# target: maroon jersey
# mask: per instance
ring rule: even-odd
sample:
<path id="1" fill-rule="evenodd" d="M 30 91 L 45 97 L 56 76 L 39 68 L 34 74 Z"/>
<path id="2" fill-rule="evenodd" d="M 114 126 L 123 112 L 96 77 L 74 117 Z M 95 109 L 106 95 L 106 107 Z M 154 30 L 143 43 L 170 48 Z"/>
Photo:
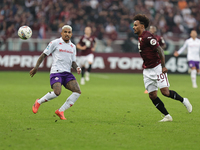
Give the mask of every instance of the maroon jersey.
<path id="1" fill-rule="evenodd" d="M 162 46 L 166 43 L 165 42 L 164 40 L 163 37 L 156 35 L 153 36 L 158 40 L 156 41 L 158 41 L 160 46 Z"/>
<path id="2" fill-rule="evenodd" d="M 143 60 L 143 66 L 141 66 L 145 69 L 146 68 L 153 68 L 159 64 L 161 63 L 161 61 L 158 53 L 155 49 L 159 46 L 159 44 L 156 38 L 148 31 L 144 31 L 141 36 L 138 37 L 138 48 L 141 56 Z"/>
<path id="3" fill-rule="evenodd" d="M 95 41 L 95 37 L 91 36 L 89 37 L 85 37 L 87 36 L 83 35 L 80 40 L 79 43 L 81 46 L 86 46 L 87 47 L 86 50 L 81 50 L 81 55 L 84 56 L 88 55 L 89 54 L 93 53 L 92 48 L 94 47 Z"/>

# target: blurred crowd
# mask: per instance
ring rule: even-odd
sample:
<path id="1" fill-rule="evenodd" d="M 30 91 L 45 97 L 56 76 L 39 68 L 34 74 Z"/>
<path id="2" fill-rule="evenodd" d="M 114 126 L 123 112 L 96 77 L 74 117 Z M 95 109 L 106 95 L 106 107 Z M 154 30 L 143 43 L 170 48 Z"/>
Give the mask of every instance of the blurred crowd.
<path id="1" fill-rule="evenodd" d="M 133 23 L 132 19 L 134 15 L 140 13 L 145 14 L 149 17 L 151 25 L 155 25 L 160 35 L 169 34 L 180 34 L 184 33 L 188 34 L 192 29 L 196 29 L 199 34 L 200 32 L 200 9 L 200 0 L 24 0 L 0 0 L 0 37 L 6 38 L 14 36 L 19 27 L 23 25 L 27 25 L 31 27 L 34 32 L 42 33 L 49 32 L 58 32 L 64 24 L 68 24 L 72 26 L 74 32 L 83 32 L 86 26 L 92 26 L 93 34 L 100 40 L 107 36 L 109 40 L 107 43 L 108 44 L 117 39 L 119 32 L 127 33 L 127 38 L 136 38 L 132 31 Z M 37 34 L 41 38 L 45 38 L 45 34 Z"/>

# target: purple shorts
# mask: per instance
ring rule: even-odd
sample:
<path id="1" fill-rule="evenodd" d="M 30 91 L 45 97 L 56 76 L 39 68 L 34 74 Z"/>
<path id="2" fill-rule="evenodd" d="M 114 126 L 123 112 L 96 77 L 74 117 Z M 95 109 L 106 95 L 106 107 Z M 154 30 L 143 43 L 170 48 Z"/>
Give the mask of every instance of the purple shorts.
<path id="1" fill-rule="evenodd" d="M 60 82 L 62 86 L 63 85 L 66 89 L 66 85 L 69 81 L 73 80 L 77 80 L 76 79 L 72 73 L 66 72 L 62 72 L 64 73 L 54 73 L 50 74 L 50 84 L 52 89 L 52 85 L 57 82 Z"/>
<path id="2" fill-rule="evenodd" d="M 198 61 L 190 61 L 188 62 L 189 68 L 196 67 L 196 69 L 199 69 L 199 64 L 200 62 Z"/>

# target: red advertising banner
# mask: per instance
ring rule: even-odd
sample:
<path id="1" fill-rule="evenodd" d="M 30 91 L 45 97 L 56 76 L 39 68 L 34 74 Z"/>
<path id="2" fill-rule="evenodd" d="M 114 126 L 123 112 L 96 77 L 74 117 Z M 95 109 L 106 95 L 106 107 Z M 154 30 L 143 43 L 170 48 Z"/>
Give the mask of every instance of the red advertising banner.
<path id="1" fill-rule="evenodd" d="M 120 73 L 141 73 L 142 71 L 142 67 L 143 61 L 139 54 L 129 53 L 96 53 L 95 56 L 94 62 L 92 66 L 94 72 L 103 72 Z M 79 58 L 77 55 L 77 63 L 79 63 Z"/>
<path id="2" fill-rule="evenodd" d="M 92 72 L 99 72 L 118 73 L 142 73 L 142 67 L 143 61 L 139 53 L 95 53 L 94 64 L 93 62 L 92 68 Z M 41 52 L 20 52 L 2 51 L 4 52 L 0 52 L 0 71 L 28 71 L 34 67 L 38 59 L 41 54 Z M 166 58 L 166 66 L 168 69 L 169 73 L 187 73 L 188 68 L 186 56 L 183 56 L 176 58 L 171 55 L 167 55 Z M 48 56 L 40 66 L 39 70 L 42 71 L 50 71 L 50 69 L 52 62 L 52 56 Z M 79 65 L 79 56 L 77 56 L 77 62 Z"/>

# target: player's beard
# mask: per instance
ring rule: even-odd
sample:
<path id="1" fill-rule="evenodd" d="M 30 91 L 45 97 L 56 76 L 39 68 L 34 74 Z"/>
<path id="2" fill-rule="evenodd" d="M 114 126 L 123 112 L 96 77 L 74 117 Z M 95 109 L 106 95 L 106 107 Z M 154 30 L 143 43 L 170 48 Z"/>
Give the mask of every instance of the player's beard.
<path id="1" fill-rule="evenodd" d="M 70 39 L 70 37 L 69 36 L 65 36 L 64 41 L 68 43 Z"/>
<path id="2" fill-rule="evenodd" d="M 133 32 L 138 35 L 139 33 L 136 31 Z"/>
<path id="3" fill-rule="evenodd" d="M 67 44 L 69 41 L 69 39 L 66 40 L 65 38 L 64 40 Z"/>

